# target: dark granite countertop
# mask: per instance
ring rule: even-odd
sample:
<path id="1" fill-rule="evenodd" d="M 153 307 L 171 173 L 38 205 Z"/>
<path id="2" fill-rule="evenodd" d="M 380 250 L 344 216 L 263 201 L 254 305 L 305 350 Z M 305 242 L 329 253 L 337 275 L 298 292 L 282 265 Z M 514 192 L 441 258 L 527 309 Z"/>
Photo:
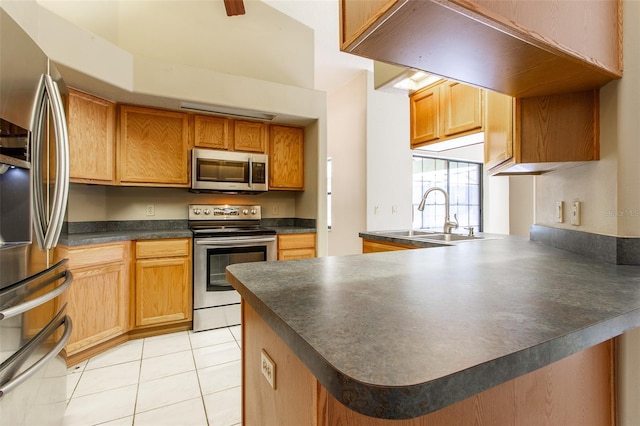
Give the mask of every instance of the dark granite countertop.
<path id="1" fill-rule="evenodd" d="M 523 375 L 602 342 L 640 325 L 640 267 L 609 265 L 523 238 L 507 238 L 472 242 L 445 247 L 291 261 L 236 264 L 227 268 L 227 279 L 305 364 L 331 394 L 351 409 L 370 416 L 392 419 L 412 418 L 427 414 L 516 377 Z"/>
<path id="2" fill-rule="evenodd" d="M 61 235 L 59 243 L 68 246 L 75 246 L 134 240 L 172 238 L 192 238 L 192 233 L 188 228 L 188 222 L 184 220 L 148 220 L 146 221 L 120 221 L 98 222 L 75 222 L 65 224 L 65 231 Z M 316 229 L 306 222 L 296 223 L 285 220 L 281 222 L 284 226 L 268 226 L 279 234 L 302 233 L 315 233 Z M 277 221 L 272 221 L 266 224 L 280 225 Z"/>
<path id="3" fill-rule="evenodd" d="M 75 246 L 113 242 L 122 241 L 171 238 L 192 238 L 192 232 L 187 229 L 180 229 L 176 230 L 144 230 L 112 231 L 70 234 L 60 237 L 59 243 L 68 246 Z"/>

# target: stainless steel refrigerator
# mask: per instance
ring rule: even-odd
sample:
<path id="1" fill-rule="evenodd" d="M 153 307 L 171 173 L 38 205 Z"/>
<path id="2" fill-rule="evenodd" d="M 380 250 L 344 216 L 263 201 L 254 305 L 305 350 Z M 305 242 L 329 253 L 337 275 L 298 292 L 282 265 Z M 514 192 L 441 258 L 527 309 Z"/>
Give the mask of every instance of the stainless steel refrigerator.
<path id="1" fill-rule="evenodd" d="M 0 425 L 53 425 L 62 423 L 66 402 L 66 363 L 63 349 L 71 334 L 72 324 L 66 313 L 65 293 L 73 280 L 65 259 L 56 259 L 54 250 L 62 228 L 68 196 L 68 139 L 60 89 L 65 90 L 64 83 L 46 56 L 4 9 L 0 2 Z"/>

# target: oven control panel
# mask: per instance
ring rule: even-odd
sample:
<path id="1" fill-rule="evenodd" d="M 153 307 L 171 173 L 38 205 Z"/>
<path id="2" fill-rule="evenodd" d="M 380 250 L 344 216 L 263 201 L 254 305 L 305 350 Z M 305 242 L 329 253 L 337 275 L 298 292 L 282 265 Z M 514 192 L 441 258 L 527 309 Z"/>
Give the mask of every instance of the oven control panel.
<path id="1" fill-rule="evenodd" d="M 261 219 L 261 206 L 257 205 L 217 205 L 193 204 L 188 206 L 188 220 L 192 221 L 199 220 L 257 220 Z"/>

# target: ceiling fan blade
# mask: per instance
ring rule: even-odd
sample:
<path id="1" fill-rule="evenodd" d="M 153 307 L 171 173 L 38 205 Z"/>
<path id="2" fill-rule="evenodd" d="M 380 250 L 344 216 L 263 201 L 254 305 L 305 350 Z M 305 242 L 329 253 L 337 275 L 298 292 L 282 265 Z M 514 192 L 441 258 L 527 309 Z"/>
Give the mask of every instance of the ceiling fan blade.
<path id="1" fill-rule="evenodd" d="M 224 0 L 224 3 L 227 15 L 228 16 L 245 15 L 245 10 L 243 0 Z"/>

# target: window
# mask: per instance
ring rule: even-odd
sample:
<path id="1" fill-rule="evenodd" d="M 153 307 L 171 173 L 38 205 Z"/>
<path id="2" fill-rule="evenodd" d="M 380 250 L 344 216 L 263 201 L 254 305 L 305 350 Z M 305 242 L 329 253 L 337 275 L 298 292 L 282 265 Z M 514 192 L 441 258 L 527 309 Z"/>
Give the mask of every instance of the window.
<path id="1" fill-rule="evenodd" d="M 443 194 L 438 191 L 432 192 L 427 198 L 424 211 L 420 212 L 417 208 L 421 201 L 425 191 L 431 187 L 436 186 L 445 189 L 449 195 L 451 220 L 455 213 L 459 224 L 458 233 L 464 233 L 464 227 L 473 226 L 476 231 L 482 231 L 482 164 L 476 163 L 418 156 L 413 155 L 413 229 L 419 228 L 442 231 L 445 219 L 445 199 Z"/>

